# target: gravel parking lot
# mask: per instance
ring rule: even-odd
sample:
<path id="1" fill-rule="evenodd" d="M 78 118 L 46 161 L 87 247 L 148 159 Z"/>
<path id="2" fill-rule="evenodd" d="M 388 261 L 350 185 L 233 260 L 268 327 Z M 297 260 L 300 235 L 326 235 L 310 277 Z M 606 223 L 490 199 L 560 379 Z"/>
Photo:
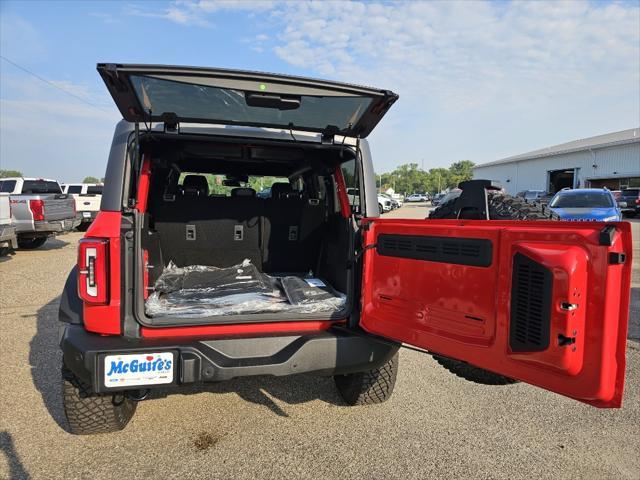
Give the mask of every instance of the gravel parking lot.
<path id="1" fill-rule="evenodd" d="M 381 406 L 351 408 L 342 404 L 330 378 L 301 377 L 238 379 L 166 396 L 161 392 L 140 404 L 135 418 L 122 433 L 79 438 L 65 432 L 60 397 L 57 308 L 65 277 L 74 263 L 79 232 L 48 241 L 41 250 L 22 251 L 0 261 L 0 337 L 2 344 L 0 378 L 3 402 L 0 412 L 0 477 L 5 478 L 398 478 L 474 478 L 517 479 L 541 478 L 640 479 L 640 345 L 637 340 L 640 311 L 640 272 L 637 259 L 632 288 L 632 325 L 627 353 L 628 365 L 625 405 L 621 410 L 599 410 L 524 384 L 496 387 L 472 384 L 449 374 L 424 353 L 402 349 L 400 373 L 393 398 Z M 384 216 L 423 218 L 427 211 L 425 204 L 410 204 Z M 640 222 L 634 222 L 634 254 L 639 259 Z"/>

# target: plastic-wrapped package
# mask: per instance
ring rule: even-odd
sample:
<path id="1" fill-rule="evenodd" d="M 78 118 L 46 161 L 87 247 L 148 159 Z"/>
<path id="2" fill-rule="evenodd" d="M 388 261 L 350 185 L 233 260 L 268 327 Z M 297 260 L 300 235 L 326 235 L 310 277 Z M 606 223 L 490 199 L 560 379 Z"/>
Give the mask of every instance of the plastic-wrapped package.
<path id="1" fill-rule="evenodd" d="M 154 287 L 157 292 L 168 293 L 183 290 L 207 290 L 209 294 L 218 296 L 230 294 L 237 292 L 249 293 L 266 292 L 272 289 L 267 276 L 259 271 L 249 260 L 244 260 L 242 264 L 226 268 L 198 265 L 183 267 L 178 267 L 172 262 L 163 270 Z"/>
<path id="2" fill-rule="evenodd" d="M 289 302 L 293 305 L 304 305 L 327 301 L 337 297 L 336 291 L 320 279 L 311 277 L 302 278 L 297 276 L 285 276 L 280 279 L 285 294 Z"/>
<path id="3" fill-rule="evenodd" d="M 340 311 L 345 306 L 346 296 L 327 285 L 319 279 L 298 277 L 290 275 L 281 278 L 267 275 L 260 271 L 246 259 L 242 264 L 226 268 L 221 268 L 197 265 L 182 267 L 178 267 L 171 263 L 166 267 L 154 286 L 155 290 L 146 300 L 145 311 L 150 317 L 171 316 L 190 318 L 239 314 L 288 312 L 305 314 Z"/>

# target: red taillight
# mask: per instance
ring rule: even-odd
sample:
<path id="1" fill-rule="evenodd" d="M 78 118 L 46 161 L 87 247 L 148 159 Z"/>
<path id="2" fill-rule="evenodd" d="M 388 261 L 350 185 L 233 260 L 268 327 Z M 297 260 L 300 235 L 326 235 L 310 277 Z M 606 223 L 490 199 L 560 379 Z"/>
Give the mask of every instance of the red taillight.
<path id="1" fill-rule="evenodd" d="M 78 249 L 78 290 L 80 298 L 86 303 L 95 304 L 107 304 L 109 291 L 109 272 L 108 268 L 109 264 L 109 241 L 105 239 L 87 238 L 80 241 Z"/>
<path id="2" fill-rule="evenodd" d="M 44 220 L 44 204 L 43 200 L 29 200 L 29 207 L 32 213 L 34 221 L 40 221 Z"/>
<path id="3" fill-rule="evenodd" d="M 640 205 L 640 198 L 639 198 L 635 200 L 635 203 L 639 205 Z"/>

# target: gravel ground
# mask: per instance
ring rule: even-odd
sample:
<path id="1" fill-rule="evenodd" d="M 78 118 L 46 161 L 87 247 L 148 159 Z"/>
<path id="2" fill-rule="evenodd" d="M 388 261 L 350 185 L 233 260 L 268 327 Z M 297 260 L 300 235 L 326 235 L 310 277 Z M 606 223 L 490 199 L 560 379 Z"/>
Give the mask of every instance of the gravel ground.
<path id="1" fill-rule="evenodd" d="M 59 356 L 57 349 L 57 304 L 66 275 L 75 261 L 76 243 L 82 234 L 73 233 L 47 242 L 41 250 L 23 251 L 0 261 L 0 337 L 2 342 L 0 380 L 3 402 L 0 412 L 0 477 L 5 478 L 294 478 L 443 478 L 523 479 L 540 478 L 639 479 L 640 473 L 640 381 L 638 374 L 640 350 L 637 340 L 629 340 L 627 384 L 624 409 L 602 411 L 524 384 L 499 387 L 475 385 L 450 375 L 425 354 L 402 349 L 401 366 L 394 397 L 382 406 L 351 408 L 342 404 L 329 378 L 301 377 L 239 379 L 167 396 L 158 395 L 140 404 L 135 418 L 122 433 L 80 438 L 66 434 L 60 401 Z M 424 217 L 425 205 L 408 205 L 388 216 Z M 633 286 L 636 338 L 637 333 L 640 275 L 635 268 Z M 634 223 L 634 238 L 640 238 L 640 223 Z"/>

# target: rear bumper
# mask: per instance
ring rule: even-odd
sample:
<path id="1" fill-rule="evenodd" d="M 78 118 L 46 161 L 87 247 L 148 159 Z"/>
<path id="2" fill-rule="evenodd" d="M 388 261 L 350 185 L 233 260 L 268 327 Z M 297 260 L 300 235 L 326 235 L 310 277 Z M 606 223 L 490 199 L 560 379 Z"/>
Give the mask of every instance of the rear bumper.
<path id="1" fill-rule="evenodd" d="M 80 220 L 77 216 L 73 218 L 66 219 L 60 220 L 52 220 L 38 221 L 34 222 L 34 229 L 35 233 L 65 233 L 70 231 L 76 227 L 80 224 Z"/>
<path id="2" fill-rule="evenodd" d="M 15 229 L 13 226 L 0 226 L 0 247 L 8 247 L 13 249 L 17 248 L 17 239 Z"/>
<path id="3" fill-rule="evenodd" d="M 122 337 L 102 336 L 86 332 L 81 325 L 65 325 L 61 332 L 60 342 L 66 366 L 82 379 L 93 386 L 94 391 L 101 393 L 122 390 L 126 388 L 105 388 L 104 383 L 104 357 L 109 354 L 173 352 L 175 361 L 175 379 L 171 385 L 157 385 L 163 388 L 207 382 L 226 380 L 237 377 L 261 375 L 283 376 L 301 373 L 310 373 L 322 375 L 342 374 L 368 370 L 380 366 L 390 359 L 399 348 L 399 344 L 382 341 L 370 336 L 355 334 L 344 328 L 335 328 L 311 334 L 237 338 L 198 339 L 182 338 L 156 339 L 130 339 Z"/>
<path id="4" fill-rule="evenodd" d="M 89 223 L 94 221 L 97 216 L 98 212 L 99 211 L 85 211 L 79 210 L 81 211 L 78 211 L 79 218 L 81 223 Z"/>

